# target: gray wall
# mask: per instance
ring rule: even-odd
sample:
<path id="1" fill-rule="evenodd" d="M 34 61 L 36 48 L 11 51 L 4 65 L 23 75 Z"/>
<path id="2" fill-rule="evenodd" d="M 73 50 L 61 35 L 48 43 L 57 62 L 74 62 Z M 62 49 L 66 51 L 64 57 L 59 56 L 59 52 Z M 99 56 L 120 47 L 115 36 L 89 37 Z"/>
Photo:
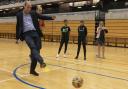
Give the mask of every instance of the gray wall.
<path id="1" fill-rule="evenodd" d="M 95 11 L 88 11 L 84 12 L 79 12 L 65 13 L 51 14 L 48 15 L 55 15 L 57 17 L 56 20 L 57 21 L 61 21 L 65 19 L 72 20 L 94 20 L 95 18 Z M 109 10 L 108 14 L 107 12 L 106 15 L 106 19 L 128 19 L 128 7 L 127 9 L 123 9 Z M 0 23 L 3 22 L 15 22 L 16 20 L 16 18 L 14 17 L 0 17 Z"/>

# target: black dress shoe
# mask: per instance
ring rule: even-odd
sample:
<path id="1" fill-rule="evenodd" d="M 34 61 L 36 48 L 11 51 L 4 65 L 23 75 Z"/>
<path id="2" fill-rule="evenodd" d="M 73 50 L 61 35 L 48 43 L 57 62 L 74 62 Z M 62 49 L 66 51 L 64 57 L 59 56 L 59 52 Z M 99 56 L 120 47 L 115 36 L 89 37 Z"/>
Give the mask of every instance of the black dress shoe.
<path id="1" fill-rule="evenodd" d="M 46 63 L 42 63 L 40 66 L 40 68 L 45 68 L 46 67 Z"/>
<path id="2" fill-rule="evenodd" d="M 32 72 L 29 73 L 35 76 L 39 76 L 39 74 L 37 72 L 34 71 Z"/>
<path id="3" fill-rule="evenodd" d="M 78 59 L 77 55 L 75 58 L 76 59 Z"/>

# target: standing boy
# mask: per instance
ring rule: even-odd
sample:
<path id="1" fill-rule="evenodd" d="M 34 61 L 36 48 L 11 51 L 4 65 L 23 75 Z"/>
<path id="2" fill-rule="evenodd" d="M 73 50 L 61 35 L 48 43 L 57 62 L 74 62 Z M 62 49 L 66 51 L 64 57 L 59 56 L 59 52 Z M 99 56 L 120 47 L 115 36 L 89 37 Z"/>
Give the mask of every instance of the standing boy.
<path id="1" fill-rule="evenodd" d="M 78 43 L 77 56 L 76 55 L 75 59 L 78 59 L 80 50 L 81 48 L 81 42 L 83 46 L 84 56 L 84 60 L 86 60 L 86 42 L 87 32 L 87 28 L 84 24 L 84 21 L 82 19 L 80 22 L 80 26 L 78 28 Z"/>
<path id="2" fill-rule="evenodd" d="M 64 25 L 61 29 L 61 38 L 60 45 L 57 56 L 56 57 L 58 58 L 64 43 L 65 43 L 64 57 L 66 57 L 67 48 L 69 40 L 70 31 L 70 27 L 68 25 L 68 20 L 64 20 Z"/>

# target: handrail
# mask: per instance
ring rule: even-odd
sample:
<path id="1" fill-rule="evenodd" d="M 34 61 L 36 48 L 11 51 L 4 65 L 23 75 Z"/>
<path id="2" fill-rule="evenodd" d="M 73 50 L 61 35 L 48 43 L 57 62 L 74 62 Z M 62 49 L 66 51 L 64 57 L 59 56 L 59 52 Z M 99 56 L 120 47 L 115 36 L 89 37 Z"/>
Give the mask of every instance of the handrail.
<path id="1" fill-rule="evenodd" d="M 7 9 L 11 8 L 22 7 L 24 3 L 25 2 L 19 3 L 19 2 L 14 4 L 4 5 L 0 6 L 0 9 L 6 9 L 9 8 Z M 62 0 L 34 0 L 36 1 L 31 1 L 32 5 L 42 4 L 47 3 L 53 2 L 64 1 Z"/>

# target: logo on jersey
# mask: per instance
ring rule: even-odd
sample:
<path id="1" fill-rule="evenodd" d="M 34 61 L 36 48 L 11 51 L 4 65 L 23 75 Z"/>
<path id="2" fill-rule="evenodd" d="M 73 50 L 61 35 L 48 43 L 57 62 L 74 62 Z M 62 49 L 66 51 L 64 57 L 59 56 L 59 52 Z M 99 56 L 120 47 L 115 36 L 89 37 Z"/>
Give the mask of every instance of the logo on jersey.
<path id="1" fill-rule="evenodd" d="M 83 32 L 84 30 L 84 26 L 83 28 L 79 28 L 79 31 Z"/>
<path id="2" fill-rule="evenodd" d="M 68 32 L 68 28 L 64 28 L 63 27 L 62 32 Z"/>

